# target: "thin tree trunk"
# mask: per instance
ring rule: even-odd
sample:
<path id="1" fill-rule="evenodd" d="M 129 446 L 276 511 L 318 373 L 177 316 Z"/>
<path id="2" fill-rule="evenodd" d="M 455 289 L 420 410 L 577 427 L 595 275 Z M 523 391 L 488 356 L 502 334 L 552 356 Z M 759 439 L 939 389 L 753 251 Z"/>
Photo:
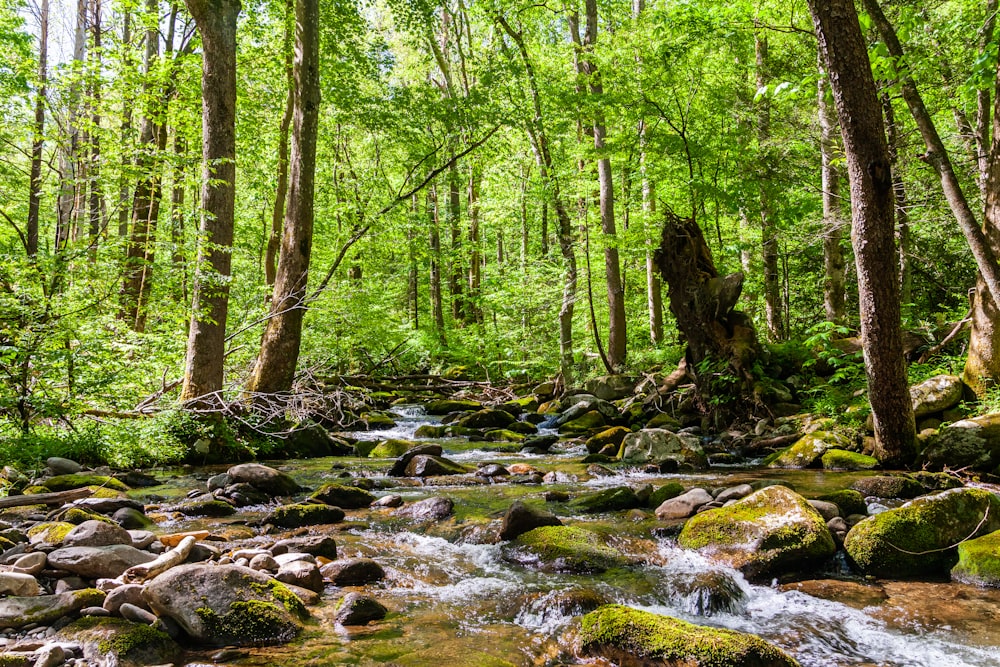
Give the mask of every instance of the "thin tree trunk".
<path id="1" fill-rule="evenodd" d="M 886 128 L 888 149 L 893 178 L 893 187 L 896 223 L 896 236 L 899 258 L 900 299 L 904 307 L 912 301 L 912 276 L 909 264 L 909 226 L 906 193 L 899 166 L 899 132 L 891 99 L 888 93 L 884 92 L 881 99 Z"/>
<path id="2" fill-rule="evenodd" d="M 186 403 L 214 405 L 223 384 L 225 340 L 233 241 L 235 186 L 236 27 L 241 6 L 239 0 L 184 0 L 201 33 L 203 48 L 202 87 L 203 103 L 203 134 L 202 215 L 199 229 L 200 239 L 194 280 L 193 301 L 181 398 Z"/>
<path id="3" fill-rule="evenodd" d="M 128 224 L 131 210 L 128 205 L 129 192 L 128 183 L 128 169 L 122 169 L 119 178 L 118 209 L 118 236 L 125 239 L 129 233 Z M 134 101 L 127 94 L 123 104 L 123 113 L 121 127 L 121 144 L 123 148 L 129 145 L 131 141 L 132 123 L 132 109 Z M 127 65 L 131 63 L 131 13 L 127 3 L 123 9 L 122 42 L 124 54 L 124 59 Z"/>
<path id="4" fill-rule="evenodd" d="M 259 357 L 248 385 L 248 391 L 269 394 L 291 391 L 301 345 L 302 323 L 307 307 L 306 300 L 309 263 L 313 230 L 315 169 L 320 99 L 319 48 L 319 0 L 299 0 L 296 4 L 296 43 L 294 69 L 295 90 L 294 119 L 290 162 L 291 180 L 280 256 L 272 299 L 271 314 L 266 325 Z"/>
<path id="5" fill-rule="evenodd" d="M 875 431 L 875 454 L 883 465 L 907 465 L 915 455 L 915 428 L 901 339 L 899 289 L 894 241 L 892 174 L 878 99 L 865 42 L 852 0 L 809 0 L 820 48 L 826 62 L 841 127 L 849 173 L 853 208 L 853 243 L 857 268 L 863 350 Z"/>
<path id="6" fill-rule="evenodd" d="M 828 97 L 830 93 L 829 78 L 820 53 L 820 75 L 818 83 L 818 99 L 820 134 L 823 215 L 824 293 L 824 307 L 827 321 L 837 324 L 844 324 L 846 320 L 845 286 L 846 278 L 846 265 L 843 246 L 843 226 L 840 180 L 840 172 L 836 165 L 838 148 L 835 111 Z"/>
<path id="7" fill-rule="evenodd" d="M 448 226 L 451 240 L 450 251 L 450 268 L 448 281 L 452 308 L 452 316 L 456 323 L 461 322 L 465 319 L 465 311 L 463 296 L 463 285 L 465 281 L 465 272 L 461 260 L 462 234 L 459 226 L 461 215 L 461 193 L 458 170 L 456 164 L 453 160 L 448 169 L 448 178 L 449 196 L 447 214 Z"/>
<path id="8" fill-rule="evenodd" d="M 773 175 L 773 153 L 770 126 L 771 121 L 769 98 L 764 94 L 757 103 L 756 131 L 758 144 L 758 164 L 759 212 L 761 225 L 762 255 L 764 279 L 765 312 L 768 337 L 771 341 L 779 341 L 784 339 L 778 253 L 777 230 L 772 211 L 770 192 Z M 758 90 L 770 84 L 770 75 L 768 67 L 768 43 L 766 37 L 755 31 L 756 82 Z"/>
<path id="9" fill-rule="evenodd" d="M 659 272 L 656 267 L 654 256 L 656 247 L 654 228 L 654 220 L 656 213 L 656 186 L 648 172 L 648 129 L 645 117 L 639 119 L 639 168 L 641 181 L 642 213 L 642 226 L 646 252 L 645 259 L 648 317 L 650 330 L 650 339 L 654 346 L 663 343 L 662 301 L 662 291 Z M 632 9 L 632 16 L 635 21 L 639 21 L 645 9 L 645 0 L 633 0 Z M 641 55 L 636 56 L 637 63 L 641 69 L 644 63 Z"/>
<path id="10" fill-rule="evenodd" d="M 37 77 L 38 90 L 36 94 L 33 133 L 32 152 L 29 180 L 29 196 L 25 235 L 26 235 L 26 250 L 28 257 L 37 257 L 39 236 L 39 219 L 41 192 L 41 170 L 44 141 L 45 104 L 47 85 L 47 64 L 49 21 L 49 0 L 41 0 L 40 15 L 40 32 Z"/>
<path id="11" fill-rule="evenodd" d="M 526 273 L 529 254 L 529 244 L 530 238 L 529 234 L 528 213 L 528 184 L 530 176 L 530 168 L 526 168 L 522 165 L 521 169 L 519 206 L 520 238 L 520 269 L 522 273 Z"/>
<path id="12" fill-rule="evenodd" d="M 180 283 L 179 297 L 185 304 L 188 300 L 187 263 L 185 253 L 186 220 L 185 203 L 185 171 L 184 167 L 187 151 L 187 145 L 179 131 L 175 131 L 174 142 L 174 155 L 175 161 L 172 179 L 171 202 L 171 243 L 173 248 L 172 259 L 173 270 L 176 278 Z"/>
<path id="13" fill-rule="evenodd" d="M 446 340 L 445 335 L 445 326 L 443 306 L 441 270 L 441 255 L 439 221 L 439 205 L 437 189 L 437 185 L 433 184 L 428 190 L 427 201 L 427 211 L 429 226 L 429 237 L 430 259 L 429 282 L 432 316 L 439 341 L 444 345 Z"/>
<path id="14" fill-rule="evenodd" d="M 285 34 L 284 39 L 286 78 L 288 87 L 285 108 L 279 127 L 278 167 L 276 191 L 272 214 L 272 221 L 265 254 L 265 281 L 268 286 L 274 285 L 277 268 L 277 258 L 282 239 L 282 223 L 284 219 L 288 186 L 288 170 L 289 166 L 288 145 L 288 133 L 292 121 L 294 102 L 294 79 L 292 57 L 292 38 L 294 31 L 294 0 L 286 0 Z"/>
<path id="15" fill-rule="evenodd" d="M 416 237 L 413 223 L 407 229 L 409 272 L 407 286 L 407 303 L 411 313 L 413 330 L 419 330 L 419 273 L 416 254 Z M 411 209 L 411 220 L 416 220 L 419 215 L 419 197 L 415 192 L 412 196 Z"/>
<path id="16" fill-rule="evenodd" d="M 101 157 L 100 134 L 101 117 L 100 113 L 101 101 L 100 77 L 96 74 L 102 69 L 102 31 L 101 0 L 91 0 L 93 47 L 91 56 L 93 60 L 92 67 L 90 95 L 92 102 L 89 177 L 89 227 L 88 231 L 89 241 L 89 262 L 94 263 L 97 258 L 97 249 L 102 226 L 103 198 L 100 175 Z"/>
<path id="17" fill-rule="evenodd" d="M 549 204 L 547 200 L 542 201 L 541 215 L 540 252 L 541 257 L 545 258 L 548 257 L 549 251 L 549 227 L 548 223 L 549 213 Z"/>
<path id="18" fill-rule="evenodd" d="M 483 312 L 480 300 L 481 292 L 482 268 L 479 193 L 481 178 L 481 170 L 477 160 L 473 159 L 470 163 L 470 170 L 468 188 L 468 206 L 469 226 L 468 239 L 471 247 L 470 251 L 468 279 L 468 295 L 469 313 L 472 320 L 477 323 L 483 323 Z"/>

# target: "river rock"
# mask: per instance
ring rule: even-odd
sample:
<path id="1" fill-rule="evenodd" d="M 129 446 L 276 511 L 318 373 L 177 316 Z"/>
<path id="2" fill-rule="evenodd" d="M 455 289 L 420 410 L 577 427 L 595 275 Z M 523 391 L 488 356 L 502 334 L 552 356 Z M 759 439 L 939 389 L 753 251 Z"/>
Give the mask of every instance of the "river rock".
<path id="1" fill-rule="evenodd" d="M 346 515 L 342 509 L 324 504 L 308 504 L 301 503 L 281 506 L 274 509 L 264 518 L 263 522 L 286 528 L 295 528 L 314 525 L 340 523 Z"/>
<path id="2" fill-rule="evenodd" d="M 591 410 L 573 419 L 566 421 L 559 426 L 560 432 L 568 434 L 585 434 L 606 425 L 606 421 L 603 415 L 597 410 Z"/>
<path id="3" fill-rule="evenodd" d="M 63 491 L 90 486 L 99 487 L 124 492 L 129 490 L 128 486 L 113 477 L 89 473 L 77 473 L 53 476 L 44 481 L 44 486 L 51 491 Z"/>
<path id="4" fill-rule="evenodd" d="M 45 625 L 72 614 L 86 607 L 93 606 L 100 606 L 105 596 L 101 591 L 93 588 L 57 594 L 21 597 L 8 597 L 0 599 L 0 629 L 19 628 L 31 624 Z"/>
<path id="5" fill-rule="evenodd" d="M 322 486 L 311 495 L 310 499 L 347 510 L 365 508 L 371 505 L 375 499 L 374 495 L 360 488 L 333 483 L 329 483 Z"/>
<path id="6" fill-rule="evenodd" d="M 753 492 L 753 488 L 748 484 L 742 484 L 727 488 L 720 492 L 715 498 L 716 501 L 724 504 L 731 500 L 739 500 L 749 495 Z"/>
<path id="7" fill-rule="evenodd" d="M 102 521 L 94 520 L 88 520 L 78 525 L 67 534 L 63 541 L 65 547 L 78 546 L 82 547 L 87 546 L 131 545 L 133 541 L 130 534 L 122 527 Z"/>
<path id="8" fill-rule="evenodd" d="M 291 561 L 280 566 L 275 577 L 280 582 L 321 593 L 324 589 L 323 576 L 315 562 L 310 562 L 302 560 Z"/>
<path id="9" fill-rule="evenodd" d="M 958 563 L 951 569 L 951 579 L 958 582 L 983 587 L 1000 588 L 1000 530 L 972 540 L 965 541 L 959 544 L 957 549 L 958 557 Z"/>
<path id="10" fill-rule="evenodd" d="M 124 496 L 112 497 L 91 497 L 80 499 L 71 504 L 73 507 L 100 514 L 107 515 L 112 515 L 123 508 L 131 508 L 139 511 L 143 511 L 144 505 L 138 501 Z"/>
<path id="11" fill-rule="evenodd" d="M 148 608 L 143 593 L 145 586 L 138 584 L 124 584 L 109 591 L 102 605 L 104 609 L 113 614 L 117 614 L 121 606 L 126 603 L 143 608 Z"/>
<path id="12" fill-rule="evenodd" d="M 27 534 L 30 544 L 36 548 L 57 546 L 61 545 L 65 537 L 75 526 L 71 523 L 59 521 L 61 522 L 44 522 L 36 524 L 27 530 Z"/>
<path id="13" fill-rule="evenodd" d="M 812 499 L 807 502 L 823 517 L 825 521 L 829 521 L 834 518 L 842 516 L 839 508 L 835 503 L 813 499 Z"/>
<path id="14" fill-rule="evenodd" d="M 283 554 L 297 552 L 320 556 L 332 560 L 337 559 L 337 546 L 333 538 L 325 535 L 311 535 L 280 540 L 271 547 L 270 551 L 276 557 Z"/>
<path id="15" fill-rule="evenodd" d="M 632 509 L 640 506 L 641 502 L 632 488 L 628 486 L 618 486 L 591 493 L 585 494 L 573 499 L 569 504 L 573 510 L 585 513 L 593 513 L 608 512 Z"/>
<path id="16" fill-rule="evenodd" d="M 901 578 L 949 572 L 958 559 L 956 546 L 959 542 L 1000 530 L 1000 499 L 986 490 L 962 488 L 945 491 L 915 499 L 901 506 L 867 518 L 854 526 L 845 539 L 845 550 L 861 570 L 867 574 L 889 578 Z"/>
<path id="17" fill-rule="evenodd" d="M 621 443 L 625 436 L 632 432 L 631 430 L 622 426 L 615 426 L 602 431 L 589 438 L 585 443 L 588 453 L 594 454 L 601 452 L 606 448 L 613 448 L 612 455 L 616 453 L 620 447 Z"/>
<path id="18" fill-rule="evenodd" d="M 151 625 L 157 621 L 156 615 L 141 607 L 128 603 L 123 603 L 119 609 L 119 614 L 125 619 L 132 622 L 147 625 Z"/>
<path id="19" fill-rule="evenodd" d="M 685 519 L 695 514 L 700 507 L 714 500 L 710 493 L 700 488 L 694 488 L 682 494 L 664 501 L 654 510 L 658 519 L 663 520 Z"/>
<path id="20" fill-rule="evenodd" d="M 380 620 L 387 614 L 387 609 L 373 597 L 354 592 L 350 592 L 339 601 L 336 608 L 335 618 L 336 622 L 342 625 L 365 625 L 373 621 Z"/>
<path id="21" fill-rule="evenodd" d="M 678 538 L 679 545 L 685 548 L 697 549 L 741 571 L 750 578 L 766 577 L 794 568 L 815 563 L 833 555 L 836 550 L 836 546 L 823 518 L 803 497 L 782 486 L 771 486 L 756 492 L 733 504 L 697 514 L 686 523 Z"/>
<path id="22" fill-rule="evenodd" d="M 439 456 L 444 452 L 440 444 L 421 444 L 410 449 L 396 459 L 389 471 L 388 475 L 394 477 L 399 477 L 406 476 L 406 471 L 411 459 L 418 455 Z"/>
<path id="23" fill-rule="evenodd" d="M 962 398 L 964 385 L 960 377 L 952 375 L 937 375 L 910 387 L 910 394 L 915 418 L 920 418 L 924 416 L 944 411 L 958 404 Z"/>
<path id="24" fill-rule="evenodd" d="M 850 488 L 857 491 L 865 497 L 911 499 L 921 495 L 925 492 L 923 486 L 911 478 L 903 476 L 876 476 L 857 479 Z"/>
<path id="25" fill-rule="evenodd" d="M 499 539 L 504 540 L 514 539 L 520 535 L 541 526 L 555 526 L 562 525 L 561 520 L 553 514 L 544 510 L 528 505 L 517 499 L 505 512 L 499 534 Z"/>
<path id="26" fill-rule="evenodd" d="M 111 518 L 124 529 L 129 530 L 135 530 L 148 528 L 154 525 L 153 523 L 142 511 L 127 507 L 115 511 Z"/>
<path id="27" fill-rule="evenodd" d="M 36 596 L 40 594 L 41 590 L 35 577 L 29 574 L 14 572 L 8 572 L 0 571 L 0 596 L 12 596 L 23 597 Z"/>
<path id="28" fill-rule="evenodd" d="M 15 559 L 11 565 L 12 571 L 24 574 L 35 575 L 39 574 L 47 566 L 47 554 L 39 551 L 37 552 L 32 552 L 21 555 Z"/>
<path id="29" fill-rule="evenodd" d="M 454 508 L 454 504 L 451 499 L 443 497 L 432 497 L 405 505 L 394 512 L 395 516 L 401 517 L 421 522 L 426 521 L 438 521 L 452 515 Z"/>
<path id="30" fill-rule="evenodd" d="M 610 568 L 627 565 L 627 559 L 615 549 L 607 545 L 602 537 L 593 531 L 573 526 L 543 526 L 524 533 L 501 547 L 501 554 L 504 560 L 533 569 L 550 572 L 567 572 L 577 574 L 599 574 Z"/>
<path id="31" fill-rule="evenodd" d="M 484 429 L 505 428 L 512 424 L 516 421 L 515 417 L 505 410 L 486 408 L 463 417 L 455 422 L 454 425 L 462 428 L 477 429 Z"/>
<path id="32" fill-rule="evenodd" d="M 725 570 L 717 569 L 709 569 L 701 571 L 688 573 L 677 573 L 669 579 L 669 586 L 673 595 L 681 598 L 680 603 L 686 611 L 696 616 L 710 616 L 721 613 L 738 614 L 745 611 L 746 595 L 734 577 Z"/>
<path id="33" fill-rule="evenodd" d="M 858 491 L 853 489 L 843 489 L 820 496 L 816 499 L 823 501 L 834 503 L 841 510 L 841 515 L 845 517 L 858 514 L 863 515 L 867 515 L 867 506 L 864 495 Z"/>
<path id="34" fill-rule="evenodd" d="M 821 458 L 822 467 L 827 470 L 871 470 L 878 467 L 879 463 L 876 458 L 864 454 L 837 449 L 830 449 L 823 454 Z"/>
<path id="35" fill-rule="evenodd" d="M 607 401 L 613 401 L 621 399 L 631 395 L 635 390 L 636 383 L 635 379 L 619 374 L 590 378 L 585 384 L 586 391 L 599 399 Z"/>
<path id="36" fill-rule="evenodd" d="M 263 573 L 235 565 L 215 565 L 198 563 L 177 566 L 147 582 L 145 596 L 151 608 L 158 614 L 173 619 L 197 642 L 213 645 L 232 645 L 271 644 L 287 641 L 299 633 L 302 627 L 301 621 L 309 615 L 298 598 L 282 584 Z"/>
<path id="37" fill-rule="evenodd" d="M 254 463 L 246 463 L 234 466 L 228 469 L 227 473 L 230 477 L 233 483 L 247 483 L 272 496 L 290 495 L 300 490 L 298 483 L 287 474 L 270 467 Z"/>
<path id="38" fill-rule="evenodd" d="M 314 458 L 332 456 L 344 456 L 351 455 L 354 450 L 352 446 L 330 434 L 322 425 L 306 422 L 295 427 L 288 433 L 284 441 L 283 456 L 291 458 Z"/>
<path id="39" fill-rule="evenodd" d="M 466 467 L 443 457 L 426 455 L 417 455 L 410 460 L 406 468 L 406 476 L 415 477 L 426 477 L 450 475 L 464 474 L 469 471 Z"/>
<path id="40" fill-rule="evenodd" d="M 58 457 L 50 457 L 46 459 L 46 464 L 48 468 L 54 476 L 80 473 L 83 469 L 83 466 L 77 462 L 66 458 Z"/>
<path id="41" fill-rule="evenodd" d="M 675 461 L 679 467 L 688 470 L 704 470 L 709 466 L 698 437 L 688 434 L 677 434 L 665 429 L 643 429 L 625 436 L 622 442 L 621 451 L 622 460 L 629 463 L 650 463 L 661 465 L 668 461 Z"/>
<path id="42" fill-rule="evenodd" d="M 699 626 L 672 617 L 659 615 L 619 605 L 606 605 L 584 616 L 581 622 L 580 645 L 583 655 L 602 657 L 621 665 L 672 665 L 688 667 L 798 667 L 799 663 L 780 649 L 755 635 L 724 629 Z"/>
<path id="43" fill-rule="evenodd" d="M 150 562 L 156 558 L 154 554 L 136 549 L 129 545 L 118 544 L 106 546 L 64 547 L 48 553 L 48 563 L 51 568 L 66 571 L 89 579 L 116 578 L 129 568 L 133 566 Z"/>
<path id="44" fill-rule="evenodd" d="M 943 427 L 936 433 L 924 439 L 918 462 L 934 470 L 940 470 L 946 466 L 952 469 L 967 467 L 978 470 L 993 470 L 1000 462 L 1000 414 L 988 414 L 977 417 L 958 421 Z"/>
<path id="45" fill-rule="evenodd" d="M 150 665 L 183 664 L 179 659 L 184 651 L 163 629 L 130 622 L 120 617 L 81 619 L 62 629 L 57 637 L 82 647 L 82 661 L 76 663 L 102 667 Z"/>
<path id="46" fill-rule="evenodd" d="M 445 415 L 452 412 L 468 412 L 477 411 L 483 409 L 483 405 L 479 401 L 456 399 L 436 399 L 426 403 L 424 407 L 427 414 L 434 415 Z"/>
<path id="47" fill-rule="evenodd" d="M 817 467 L 821 465 L 822 457 L 828 450 L 835 449 L 848 450 L 852 444 L 844 435 L 831 431 L 818 430 L 806 434 L 790 446 L 767 461 L 769 468 L 806 468 Z"/>
<path id="48" fill-rule="evenodd" d="M 369 558 L 354 558 L 334 561 L 325 565 L 321 568 L 322 575 L 338 586 L 358 586 L 382 580 L 385 576 L 385 571 L 377 562 Z"/>
<path id="49" fill-rule="evenodd" d="M 367 454 L 367 458 L 394 458 L 399 457 L 416 447 L 420 446 L 420 443 L 411 440 L 399 439 L 387 439 L 378 442 L 373 446 Z"/>

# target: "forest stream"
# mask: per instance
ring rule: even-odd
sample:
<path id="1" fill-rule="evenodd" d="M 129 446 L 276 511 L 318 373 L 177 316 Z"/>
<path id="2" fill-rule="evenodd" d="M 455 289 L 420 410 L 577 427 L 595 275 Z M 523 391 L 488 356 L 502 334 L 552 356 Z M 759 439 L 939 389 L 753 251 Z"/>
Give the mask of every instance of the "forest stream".
<path id="1" fill-rule="evenodd" d="M 658 486 L 674 480 L 688 487 L 720 488 L 767 479 L 787 482 L 807 498 L 843 487 L 868 473 L 714 467 L 710 472 L 695 474 L 654 474 L 627 470 L 605 477 L 588 475 L 580 462 L 580 446 L 537 455 L 484 450 L 491 445 L 457 438 L 440 440 L 447 458 L 473 466 L 487 462 L 527 464 L 549 475 L 545 484 L 470 483 L 469 476 L 450 478 L 453 484 L 428 486 L 410 479 L 390 480 L 383 476 L 387 460 L 332 458 L 271 462 L 311 489 L 344 477 L 370 477 L 375 495 L 399 494 L 406 502 L 440 495 L 455 501 L 452 518 L 419 527 L 377 509 L 351 510 L 335 532 L 339 558 L 370 557 L 384 567 L 385 579 L 360 588 L 376 596 L 389 610 L 387 617 L 370 625 L 346 628 L 333 621 L 334 602 L 341 593 L 330 583 L 303 634 L 285 645 L 235 650 L 219 656 L 214 650 L 187 655 L 194 664 L 271 665 L 519 665 L 608 664 L 574 654 L 580 615 L 602 603 L 614 602 L 694 622 L 757 634 L 786 650 L 804 666 L 952 667 L 996 665 L 1000 648 L 1000 591 L 945 582 L 867 581 L 851 574 L 840 550 L 816 578 L 791 583 L 751 584 L 737 571 L 713 563 L 692 551 L 679 549 L 670 532 L 655 518 L 614 513 L 574 515 L 565 502 L 544 503 L 568 524 L 580 524 L 611 537 L 611 544 L 642 565 L 611 569 L 599 575 L 540 573 L 503 561 L 499 544 L 482 544 L 476 536 L 518 498 L 541 505 L 543 492 L 564 491 L 573 494 L 624 484 Z M 149 505 L 179 500 L 223 467 L 159 471 L 164 484 L 132 494 Z M 221 534 L 263 517 L 269 507 L 251 506 L 228 518 L 169 520 L 159 525 L 161 531 L 209 530 Z M 360 439 L 413 438 L 417 426 L 436 421 L 414 405 L 395 408 L 398 424 L 390 430 L 355 433 Z M 244 546 L 267 546 L 286 532 L 243 539 Z"/>

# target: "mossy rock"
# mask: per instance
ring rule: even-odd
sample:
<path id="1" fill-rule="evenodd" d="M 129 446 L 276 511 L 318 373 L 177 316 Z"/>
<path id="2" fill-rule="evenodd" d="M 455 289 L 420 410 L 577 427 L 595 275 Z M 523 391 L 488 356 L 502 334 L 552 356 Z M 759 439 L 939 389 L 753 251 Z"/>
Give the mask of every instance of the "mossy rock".
<path id="1" fill-rule="evenodd" d="M 553 572 L 566 572 L 582 574 L 598 574 L 611 568 L 627 565 L 627 559 L 619 552 L 606 544 L 600 535 L 592 531 L 571 526 L 542 526 L 524 533 L 500 547 L 503 559 L 537 570 Z"/>
<path id="2" fill-rule="evenodd" d="M 357 509 L 369 507 L 376 497 L 364 489 L 332 483 L 322 486 L 309 496 L 312 500 L 344 509 Z"/>
<path id="3" fill-rule="evenodd" d="M 55 492 L 68 490 L 91 486 L 101 487 L 124 492 L 130 488 L 120 481 L 112 477 L 87 473 L 77 473 L 51 477 L 44 481 L 45 488 Z"/>
<path id="4" fill-rule="evenodd" d="M 314 525 L 338 523 L 343 520 L 345 515 L 342 509 L 324 504 L 292 504 L 277 507 L 265 517 L 264 523 L 269 523 L 276 526 L 288 528 L 295 528 Z"/>
<path id="5" fill-rule="evenodd" d="M 75 507 L 71 507 L 62 515 L 61 520 L 75 525 L 79 525 L 90 520 L 95 520 L 117 526 L 118 524 L 108 517 L 95 512 L 91 512 Z"/>
<path id="6" fill-rule="evenodd" d="M 771 486 L 756 492 L 728 506 L 706 511 L 696 515 L 686 522 L 677 541 L 684 548 L 697 549 L 740 570 L 749 577 L 758 578 L 770 576 L 819 562 L 833 555 L 837 548 L 823 518 L 802 496 L 782 486 Z"/>
<path id="7" fill-rule="evenodd" d="M 365 458 L 369 457 L 371 452 L 379 444 L 375 441 L 367 440 L 359 440 L 354 443 L 354 454 L 361 458 Z"/>
<path id="8" fill-rule="evenodd" d="M 820 466 L 822 456 L 831 449 L 847 450 L 850 444 L 846 437 L 838 433 L 819 430 L 805 435 L 789 447 L 781 451 L 772 459 L 767 461 L 768 466 L 774 468 L 807 468 Z"/>
<path id="9" fill-rule="evenodd" d="M 494 442 L 513 442 L 517 443 L 525 441 L 526 436 L 509 429 L 494 429 L 486 432 L 484 436 L 487 441 Z"/>
<path id="10" fill-rule="evenodd" d="M 664 429 L 673 431 L 681 428 L 681 424 L 676 418 L 669 414 L 664 412 L 655 414 L 647 423 L 645 427 L 651 429 Z"/>
<path id="11" fill-rule="evenodd" d="M 1000 529 L 1000 499 L 986 490 L 962 488 L 950 490 L 915 499 L 901 506 L 867 518 L 853 527 L 845 539 L 844 548 L 860 569 L 867 574 L 889 578 L 904 578 L 947 573 L 958 561 L 956 545 L 967 538 L 982 536 Z"/>
<path id="12" fill-rule="evenodd" d="M 598 410 L 591 410 L 576 418 L 565 423 L 560 426 L 560 431 L 569 434 L 575 434 L 586 433 L 592 430 L 605 426 L 606 422 L 604 417 Z"/>
<path id="13" fill-rule="evenodd" d="M 375 412 L 368 413 L 363 413 L 360 417 L 364 429 L 370 431 L 392 429 L 397 423 L 389 416 L 383 413 Z"/>
<path id="14" fill-rule="evenodd" d="M 944 472 L 916 471 L 908 474 L 928 491 L 937 491 L 946 490 L 954 488 L 960 488 L 964 486 L 963 482 L 952 475 Z"/>
<path id="15" fill-rule="evenodd" d="M 36 524 L 27 530 L 27 535 L 32 545 L 61 545 L 68 534 L 75 526 L 71 523 L 63 521 L 56 522 L 44 522 Z"/>
<path id="16" fill-rule="evenodd" d="M 870 470 L 876 468 L 879 463 L 876 458 L 859 453 L 838 449 L 831 449 L 822 455 L 821 460 L 823 468 L 829 470 Z"/>
<path id="17" fill-rule="evenodd" d="M 108 664 L 113 660 L 116 665 L 144 665 L 174 663 L 184 651 L 165 631 L 152 626 L 128 621 L 122 618 L 89 616 L 74 621 L 60 632 L 60 636 L 71 642 L 83 644 L 84 657 L 91 664 Z"/>
<path id="18" fill-rule="evenodd" d="M 858 491 L 865 497 L 912 499 L 924 494 L 925 490 L 919 482 L 907 476 L 887 476 L 866 477 L 857 480 L 852 484 L 851 488 Z"/>
<path id="19" fill-rule="evenodd" d="M 834 503 L 841 511 L 844 517 L 856 514 L 861 515 L 865 515 L 868 511 L 864 496 L 858 491 L 851 489 L 843 489 L 819 496 L 817 500 Z"/>
<path id="20" fill-rule="evenodd" d="M 433 415 L 444 415 L 453 412 L 458 412 L 467 411 L 471 412 L 483 409 L 482 402 L 471 400 L 449 399 L 440 399 L 431 401 L 425 404 L 425 409 L 428 414 Z"/>
<path id="21" fill-rule="evenodd" d="M 618 511 L 636 508 L 640 505 L 639 500 L 632 488 L 625 486 L 619 486 L 605 489 L 596 492 L 585 494 L 573 499 L 569 504 L 570 509 L 585 513 L 594 513 Z"/>
<path id="22" fill-rule="evenodd" d="M 105 592 L 92 588 L 56 594 L 25 597 L 5 597 L 0 608 L 0 629 L 23 627 L 30 624 L 47 625 L 59 619 L 73 614 L 86 607 L 102 605 L 105 597 Z"/>
<path id="23" fill-rule="evenodd" d="M 454 426 L 472 429 L 486 429 L 507 428 L 516 421 L 514 416 L 504 410 L 499 409 L 487 408 L 478 411 L 465 416 L 455 422 Z"/>
<path id="24" fill-rule="evenodd" d="M 540 402 L 536 396 L 530 395 L 529 396 L 521 397 L 509 402 L 507 405 L 517 406 L 523 412 L 534 412 L 538 409 Z"/>
<path id="25" fill-rule="evenodd" d="M 449 428 L 445 425 L 423 424 L 417 428 L 414 434 L 414 437 L 421 438 L 441 438 L 445 437 L 448 429 Z"/>
<path id="26" fill-rule="evenodd" d="M 620 605 L 605 605 L 584 616 L 581 622 L 580 644 L 583 655 L 600 656 L 622 666 L 731 667 L 797 667 L 799 663 L 783 651 L 755 635 L 724 629 L 700 626 L 671 617 L 638 610 Z"/>
<path id="27" fill-rule="evenodd" d="M 420 445 L 420 443 L 408 440 L 398 439 L 390 439 L 379 442 L 368 454 L 368 458 L 396 458 L 401 456 L 411 449 Z"/>
<path id="28" fill-rule="evenodd" d="M 617 450 L 620 446 L 622 441 L 632 430 L 621 426 L 616 426 L 601 431 L 588 439 L 586 443 L 587 452 L 592 454 L 601 452 L 605 447 L 612 446 Z"/>
<path id="29" fill-rule="evenodd" d="M 1000 530 L 972 540 L 966 541 L 958 545 L 958 563 L 951 569 L 951 577 L 953 581 L 985 587 L 1000 588 Z"/>
<path id="30" fill-rule="evenodd" d="M 667 483 L 655 489 L 650 496 L 646 504 L 651 508 L 656 508 L 665 501 L 681 495 L 685 491 L 684 486 L 677 482 L 667 482 Z"/>
<path id="31" fill-rule="evenodd" d="M 171 509 L 186 516 L 222 517 L 230 516 L 236 513 L 236 509 L 230 504 L 224 501 L 214 499 L 210 500 L 195 500 L 182 503 Z"/>

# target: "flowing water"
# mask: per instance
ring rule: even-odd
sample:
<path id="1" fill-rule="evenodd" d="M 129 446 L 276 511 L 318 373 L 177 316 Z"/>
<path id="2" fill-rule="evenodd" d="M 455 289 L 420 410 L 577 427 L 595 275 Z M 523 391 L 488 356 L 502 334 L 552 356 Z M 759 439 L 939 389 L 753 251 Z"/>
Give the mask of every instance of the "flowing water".
<path id="1" fill-rule="evenodd" d="M 351 511 L 335 535 L 341 557 L 366 556 L 376 559 L 387 571 L 386 580 L 366 588 L 391 610 L 386 620 L 365 627 L 345 628 L 333 623 L 333 600 L 340 596 L 331 585 L 305 634 L 288 645 L 245 650 L 227 665 L 386 665 L 443 667 L 542 666 L 609 663 L 578 657 L 573 649 L 580 614 L 603 602 L 616 602 L 698 623 L 755 633 L 786 649 L 805 667 L 992 667 L 1000 664 L 1000 592 L 944 582 L 873 582 L 850 576 L 844 563 L 833 562 L 818 579 L 787 584 L 753 585 L 736 572 L 676 546 L 652 518 L 627 519 L 621 514 L 573 516 L 563 503 L 547 504 L 565 523 L 579 523 L 613 537 L 615 546 L 643 565 L 609 571 L 601 575 L 542 574 L 503 562 L 498 545 L 480 543 L 515 498 L 542 505 L 541 493 L 556 489 L 572 493 L 621 484 L 661 484 L 671 481 L 716 488 L 764 478 L 782 478 L 807 497 L 847 486 L 864 473 L 722 469 L 695 475 L 653 475 L 630 471 L 604 478 L 587 475 L 579 447 L 540 456 L 490 450 L 493 444 L 441 439 L 447 457 L 469 464 L 483 462 L 526 463 L 557 475 L 554 482 L 541 485 L 457 483 L 449 486 L 395 486 L 375 493 L 396 493 L 409 500 L 445 495 L 455 502 L 455 517 L 416 532 L 384 510 Z M 289 472 L 303 485 L 314 488 L 346 474 L 379 478 L 388 462 L 341 458 L 282 462 L 274 465 Z M 398 425 L 390 431 L 354 434 L 367 439 L 411 438 L 418 425 L 432 421 L 417 408 L 400 408 Z M 180 471 L 154 492 L 167 499 L 198 485 L 190 471 Z M 207 527 L 195 519 L 171 524 L 171 531 Z M 267 508 L 242 511 L 233 523 L 259 517 Z M 706 580 L 726 592 L 722 597 L 706 593 Z M 221 522 L 214 518 L 208 527 L 219 532 Z M 198 470 L 193 476 L 201 478 L 216 470 Z M 252 538 L 264 545 L 275 536 Z"/>

